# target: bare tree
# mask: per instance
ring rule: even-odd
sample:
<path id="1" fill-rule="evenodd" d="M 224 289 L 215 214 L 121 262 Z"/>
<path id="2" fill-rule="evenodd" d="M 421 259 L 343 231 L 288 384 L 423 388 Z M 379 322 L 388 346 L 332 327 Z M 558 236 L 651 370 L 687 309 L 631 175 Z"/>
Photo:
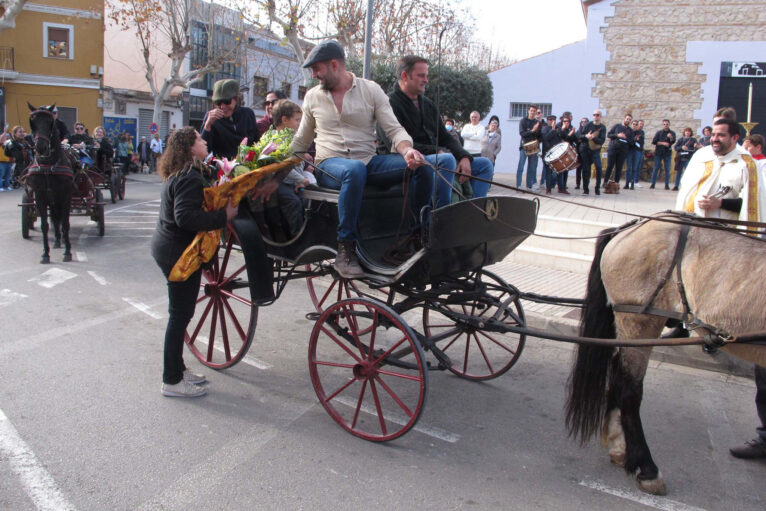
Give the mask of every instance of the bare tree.
<path id="1" fill-rule="evenodd" d="M 242 34 L 242 24 L 238 12 L 212 3 L 204 3 L 198 0 L 106 0 L 109 9 L 108 16 L 112 23 L 127 31 L 135 31 L 140 44 L 144 65 L 145 77 L 154 98 L 153 122 L 159 122 L 162 105 L 169 97 L 175 87 L 188 88 L 193 82 L 206 74 L 219 68 L 222 64 L 236 59 L 242 43 L 241 37 L 235 34 Z M 195 64 L 188 69 L 184 69 L 185 60 L 193 49 L 192 38 L 203 43 Z M 168 76 L 158 76 L 156 61 L 161 56 L 167 57 L 170 62 Z M 195 28 L 191 25 L 198 20 L 202 25 Z"/>
<path id="2" fill-rule="evenodd" d="M 0 2 L 0 31 L 11 28 L 15 28 L 15 18 L 21 11 L 28 0 L 4 0 Z"/>

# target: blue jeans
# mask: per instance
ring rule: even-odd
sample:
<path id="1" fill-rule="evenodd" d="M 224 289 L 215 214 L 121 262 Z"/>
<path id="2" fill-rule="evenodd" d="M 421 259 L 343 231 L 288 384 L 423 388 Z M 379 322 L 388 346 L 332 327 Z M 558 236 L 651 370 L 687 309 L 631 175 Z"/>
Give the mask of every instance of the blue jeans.
<path id="1" fill-rule="evenodd" d="M 399 154 L 374 155 L 367 165 L 360 161 L 336 157 L 325 159 L 318 165 L 317 180 L 320 186 L 340 190 L 338 205 L 339 222 L 338 233 L 338 241 L 355 241 L 357 237 L 357 225 L 361 207 L 363 190 L 366 184 L 382 187 L 390 187 L 402 181 L 406 167 L 405 159 Z M 444 179 L 437 177 L 429 166 L 421 166 L 413 172 L 411 184 L 413 197 L 418 211 L 424 206 L 430 203 L 436 177 L 436 208 L 450 204 L 453 173 L 445 171 L 438 172 Z M 451 153 L 425 156 L 427 162 L 454 172 L 457 163 Z"/>
<path id="2" fill-rule="evenodd" d="M 11 162 L 0 162 L 0 188 L 6 189 L 10 188 L 11 166 Z"/>
<path id="3" fill-rule="evenodd" d="M 529 162 L 527 171 L 526 184 L 527 188 L 531 188 L 536 181 L 536 172 L 538 160 L 538 155 L 536 154 L 527 156 L 522 147 L 520 151 L 519 163 L 517 169 L 516 187 L 521 187 L 522 177 L 525 163 L 529 158 Z"/>
<path id="4" fill-rule="evenodd" d="M 631 150 L 628 155 L 626 166 L 626 183 L 638 183 L 640 176 L 640 172 L 643 161 L 643 152 L 638 150 Z"/>
<path id="5" fill-rule="evenodd" d="M 664 168 L 665 174 L 664 178 L 666 187 L 670 186 L 669 185 L 671 159 L 672 155 L 670 153 L 664 156 L 659 156 L 655 154 L 654 159 L 654 166 L 652 176 L 652 187 L 656 184 L 657 177 L 659 169 L 661 163 L 664 163 Z"/>
<path id="6" fill-rule="evenodd" d="M 493 180 L 494 171 L 494 167 L 492 163 L 488 158 L 480 157 L 474 157 L 471 166 L 472 176 L 480 178 L 489 181 Z M 471 185 L 474 193 L 474 197 L 486 197 L 490 188 L 491 184 L 473 179 L 471 179 Z"/>

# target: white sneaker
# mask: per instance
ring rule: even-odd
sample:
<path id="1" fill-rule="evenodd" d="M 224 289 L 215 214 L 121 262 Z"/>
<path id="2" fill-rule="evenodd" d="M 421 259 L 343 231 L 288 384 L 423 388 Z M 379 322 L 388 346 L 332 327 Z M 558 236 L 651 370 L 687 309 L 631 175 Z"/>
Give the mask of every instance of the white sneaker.
<path id="1" fill-rule="evenodd" d="M 636 182 L 635 184 L 634 182 L 634 186 L 638 188 L 642 188 L 642 184 L 641 186 L 640 183 Z"/>
<path id="2" fill-rule="evenodd" d="M 203 383 L 207 381 L 204 375 L 192 372 L 188 367 L 183 373 L 183 380 L 189 383 L 197 385 Z"/>
<path id="3" fill-rule="evenodd" d="M 187 381 L 182 379 L 179 383 L 172 385 L 163 383 L 161 391 L 164 396 L 173 397 L 197 397 L 205 395 L 207 392 L 207 388 L 192 384 Z"/>

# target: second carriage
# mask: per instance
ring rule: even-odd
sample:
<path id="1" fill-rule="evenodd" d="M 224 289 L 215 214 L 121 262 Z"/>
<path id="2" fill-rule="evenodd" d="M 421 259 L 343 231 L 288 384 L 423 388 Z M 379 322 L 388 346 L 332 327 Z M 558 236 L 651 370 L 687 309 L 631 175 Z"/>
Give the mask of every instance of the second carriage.
<path id="1" fill-rule="evenodd" d="M 352 281 L 339 277 L 332 264 L 337 253 L 338 191 L 314 187 L 304 191 L 307 204 L 303 226 L 288 242 L 278 244 L 261 231 L 245 205 L 226 231 L 215 256 L 204 268 L 195 316 L 187 329 L 186 344 L 202 363 L 214 369 L 229 368 L 244 358 L 254 340 L 259 309 L 280 296 L 289 280 L 305 280 L 315 310 L 306 315 L 315 322 L 309 339 L 308 360 L 311 381 L 322 405 L 336 422 L 352 434 L 371 441 L 387 441 L 401 436 L 415 426 L 424 406 L 431 371 L 449 371 L 462 378 L 478 381 L 499 377 L 517 362 L 525 344 L 525 334 L 511 331 L 526 327 L 519 291 L 485 267 L 501 260 L 535 230 L 539 202 L 515 197 L 491 197 L 469 200 L 434 210 L 422 209 L 420 222 L 410 219 L 403 224 L 399 221 L 404 200 L 401 190 L 366 188 L 359 223 L 358 254 L 366 276 Z M 386 263 L 386 249 L 417 224 L 428 226 L 415 233 L 422 247 L 400 264 Z M 274 274 L 273 299 L 252 299 L 268 295 L 256 268 L 264 244 Z"/>

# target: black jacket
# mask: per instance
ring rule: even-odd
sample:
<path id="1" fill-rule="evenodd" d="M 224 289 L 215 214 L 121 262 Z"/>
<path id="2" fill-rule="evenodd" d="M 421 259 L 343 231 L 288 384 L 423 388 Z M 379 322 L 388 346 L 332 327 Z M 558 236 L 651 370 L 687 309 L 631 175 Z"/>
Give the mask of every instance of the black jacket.
<path id="1" fill-rule="evenodd" d="M 84 134 L 74 134 L 69 137 L 69 145 L 73 145 L 81 143 L 85 143 L 86 146 L 89 146 L 93 144 L 93 140 L 88 134 L 82 133 Z"/>
<path id="2" fill-rule="evenodd" d="M 463 158 L 468 158 L 472 161 L 472 157 L 445 128 L 435 104 L 428 98 L 423 95 L 418 95 L 418 108 L 416 108 L 412 100 L 402 91 L 397 83 L 394 87 L 394 91 L 389 94 L 389 102 L 397 119 L 413 140 L 413 147 L 424 155 L 435 154 L 439 149 L 449 151 L 458 162 Z M 385 152 L 391 152 L 390 143 L 380 136 L 382 130 L 378 130 L 379 146 L 381 141 L 385 147 Z"/>
<path id="3" fill-rule="evenodd" d="M 602 124 L 597 125 L 591 121 L 585 126 L 583 130 L 578 131 L 578 138 L 582 146 L 583 144 L 586 149 L 589 145 L 589 141 L 586 135 L 592 132 L 598 132 L 591 141 L 600 146 L 606 141 L 606 127 Z"/>
<path id="4" fill-rule="evenodd" d="M 546 124 L 542 129 L 542 142 L 543 156 L 554 146 L 562 142 L 559 132 L 556 128 L 552 128 Z"/>
<path id="5" fill-rule="evenodd" d="M 61 142 L 69 138 L 70 134 L 67 127 L 65 123 L 59 119 L 55 119 L 55 124 L 58 131 Z"/>
<path id="6" fill-rule="evenodd" d="M 520 121 L 519 127 L 519 131 L 521 138 L 519 149 L 523 149 L 524 144 L 533 140 L 542 140 L 542 131 L 546 124 L 544 121 L 540 121 L 526 117 Z M 534 132 L 532 130 L 539 121 L 540 127 Z"/>
<path id="7" fill-rule="evenodd" d="M 202 129 L 201 136 L 208 144 L 208 150 L 216 156 L 230 158 L 236 157 L 239 144 L 247 136 L 249 145 L 254 143 L 260 138 L 253 110 L 237 105 L 230 118 L 222 118 L 213 123 L 210 131 Z M 201 125 L 205 126 L 207 114 Z"/>
<path id="8" fill-rule="evenodd" d="M 169 272 L 198 232 L 223 228 L 226 224 L 226 214 L 224 210 L 208 212 L 202 210 L 204 181 L 200 169 L 196 166 L 191 166 L 171 176 L 164 182 L 161 194 L 161 203 L 157 226 L 152 239 L 151 248 L 152 255 L 162 270 Z"/>
<path id="9" fill-rule="evenodd" d="M 30 164 L 33 157 L 33 143 L 31 137 L 28 135 L 20 141 L 13 137 L 6 142 L 3 147 L 5 155 L 14 159 L 16 172 L 23 170 Z"/>
<path id="10" fill-rule="evenodd" d="M 645 138 L 645 134 L 644 130 L 634 130 L 634 140 L 632 145 L 630 149 L 643 151 L 644 149 Z"/>
<path id="11" fill-rule="evenodd" d="M 633 142 L 634 135 L 632 128 L 621 123 L 616 123 L 610 130 L 607 137 L 610 139 L 609 150 L 614 151 L 628 151 Z M 626 138 L 623 139 L 618 136 L 620 133 L 624 133 Z"/>
<path id="12" fill-rule="evenodd" d="M 663 129 L 657 131 L 652 141 L 652 144 L 655 145 L 655 156 L 665 156 L 671 153 L 672 148 L 676 141 L 676 134 L 672 130 L 668 130 L 667 132 Z M 661 141 L 662 142 L 669 142 L 671 146 L 657 145 L 657 143 Z"/>
<path id="13" fill-rule="evenodd" d="M 103 170 L 106 165 L 106 160 L 111 160 L 114 155 L 114 150 L 111 144 L 108 139 L 105 137 L 99 141 L 99 148 L 96 152 L 96 157 L 97 165 Z"/>

